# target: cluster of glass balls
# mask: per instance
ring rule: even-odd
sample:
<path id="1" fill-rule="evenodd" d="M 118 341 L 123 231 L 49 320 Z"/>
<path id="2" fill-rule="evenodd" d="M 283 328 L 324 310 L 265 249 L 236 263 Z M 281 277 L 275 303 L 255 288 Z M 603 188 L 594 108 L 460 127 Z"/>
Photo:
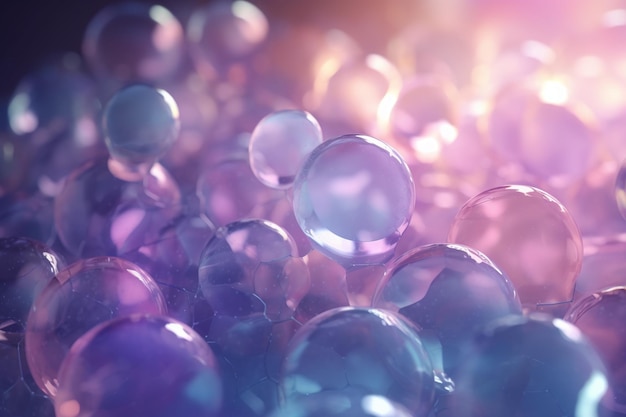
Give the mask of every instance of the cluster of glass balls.
<path id="1" fill-rule="evenodd" d="M 585 10 L 584 4 L 526 5 L 535 15 L 550 12 L 561 18 L 544 22 L 527 18 L 514 0 L 501 8 L 486 1 L 460 13 L 468 22 L 455 29 L 432 9 L 432 21 L 400 25 L 377 54 L 349 36 L 359 21 L 346 21 L 347 31 L 271 18 L 251 2 L 222 0 L 179 14 L 159 5 L 130 2 L 111 5 L 94 16 L 85 33 L 81 58 L 70 53 L 26 75 L 7 104 L 8 123 L 0 132 L 0 417 L 510 417 L 598 417 L 626 415 L 626 220 L 626 169 L 621 168 L 626 101 L 609 93 L 626 81 L 619 68 L 625 53 L 606 47 L 626 35 L 626 9 L 612 9 L 607 0 Z M 585 38 L 575 50 L 556 35 Z"/>

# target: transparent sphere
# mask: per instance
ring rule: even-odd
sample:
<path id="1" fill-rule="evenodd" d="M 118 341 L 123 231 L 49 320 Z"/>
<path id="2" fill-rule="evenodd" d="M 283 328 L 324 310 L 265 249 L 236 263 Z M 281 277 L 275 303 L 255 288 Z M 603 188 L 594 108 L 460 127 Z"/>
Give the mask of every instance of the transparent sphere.
<path id="1" fill-rule="evenodd" d="M 59 371 L 59 390 L 54 400 L 57 417 L 85 417 L 89 416 L 132 417 L 140 416 L 151 417 L 187 416 L 210 417 L 218 415 L 222 398 L 222 389 L 217 363 L 208 345 L 199 335 L 186 325 L 171 318 L 135 315 L 110 321 L 94 328 L 79 339 L 71 348 Z"/>
<path id="2" fill-rule="evenodd" d="M 512 314 L 522 314 L 521 306 L 513 285 L 505 274 L 501 271 L 482 253 L 462 245 L 450 244 L 432 244 L 413 249 L 391 261 L 383 278 L 379 282 L 372 305 L 376 307 L 398 312 L 422 329 L 433 334 L 441 342 L 443 365 L 446 373 L 453 377 L 456 369 L 465 358 L 464 350 L 473 340 L 475 333 L 485 325 L 495 319 Z"/>
<path id="3" fill-rule="evenodd" d="M 195 10 L 192 14 L 187 25 L 187 37 L 192 55 L 200 74 L 214 75 L 215 71 L 220 72 L 224 70 L 227 65 L 245 57 L 256 49 L 266 38 L 269 31 L 269 24 L 263 12 L 250 2 L 241 0 L 234 1 L 223 1 L 213 2 Z"/>
<path id="4" fill-rule="evenodd" d="M 253 306 L 260 304 L 264 315 L 271 320 L 283 320 L 291 317 L 298 304 L 309 288 L 309 275 L 305 264 L 297 255 L 296 245 L 286 231 L 273 223 L 265 220 L 252 219 L 234 222 L 217 230 L 214 237 L 206 244 L 201 256 L 199 266 L 199 282 L 202 293 L 216 312 L 235 317 L 247 316 L 244 312 Z M 248 314 L 255 312 L 253 308 Z"/>
<path id="5" fill-rule="evenodd" d="M 78 261 L 62 271 L 53 279 L 36 300 L 29 315 L 26 328 L 26 355 L 31 372 L 36 382 L 43 391 L 54 398 L 59 384 L 57 376 L 60 365 L 73 343 L 81 336 L 96 325 L 111 319 L 137 313 L 154 314 L 166 314 L 166 305 L 162 294 L 157 285 L 149 275 L 132 263 L 118 258 L 101 257 Z"/>
<path id="6" fill-rule="evenodd" d="M 114 176 L 107 159 L 98 159 L 87 164 L 69 176 L 62 191 L 56 196 L 54 204 L 54 222 L 59 237 L 65 248 L 74 255 L 81 258 L 106 255 L 117 256 L 130 252 L 158 240 L 165 228 L 181 213 L 181 195 L 177 184 L 163 166 L 157 163 L 152 166 L 147 174 L 132 181 L 126 181 Z"/>
<path id="7" fill-rule="evenodd" d="M 271 413 L 268 417 L 291 417 L 295 416 L 306 417 L 411 417 L 412 415 L 406 408 L 388 399 L 387 397 L 379 395 L 364 395 L 352 394 L 330 391 L 332 392 L 323 392 L 300 398 L 285 403 Z"/>
<path id="8" fill-rule="evenodd" d="M 184 44 L 183 30 L 178 20 L 163 6 L 146 4 L 138 2 L 126 2 L 108 6 L 95 15 L 87 27 L 83 41 L 82 50 L 86 60 L 97 76 L 104 79 L 114 79 L 122 83 L 136 81 L 155 82 L 170 78 L 179 67 L 183 56 Z"/>
<path id="9" fill-rule="evenodd" d="M 297 176 L 294 186 L 294 210 L 298 223 L 306 235 L 327 255 L 345 264 L 376 263 L 389 259 L 399 238 L 409 223 L 415 200 L 414 183 L 409 169 L 399 154 L 392 148 L 378 139 L 362 135 L 346 135 L 322 143 L 308 157 Z"/>
<path id="10" fill-rule="evenodd" d="M 13 335 L 21 338 L 26 325 L 26 320 L 33 302 L 36 298 L 58 272 L 65 267 L 64 260 L 54 251 L 42 243 L 31 239 L 18 237 L 0 238 L 0 266 L 2 273 L 0 280 L 0 334 L 0 340 L 8 339 Z"/>
<path id="11" fill-rule="evenodd" d="M 34 300 L 43 289 L 65 264 L 62 258 L 44 244 L 27 238 L 9 237 L 0 239 L 0 262 L 2 273 L 0 280 L 0 361 L 1 376 L 0 381 L 0 415 L 32 417 L 45 417 L 54 415 L 50 402 L 38 389 L 26 364 L 24 348 L 24 334 L 28 313 Z"/>
<path id="12" fill-rule="evenodd" d="M 249 144 L 249 158 L 251 167 L 254 174 L 262 183 L 269 187 L 282 189 L 291 187 L 298 171 L 311 151 L 323 141 L 321 128 L 314 116 L 307 112 L 298 110 L 286 110 L 272 113 L 261 120 L 257 125 L 252 133 Z"/>
<path id="13" fill-rule="evenodd" d="M 80 131 L 84 124 L 90 122 L 99 109 L 99 104 L 94 83 L 84 74 L 80 70 L 80 59 L 76 56 L 67 53 L 58 63 L 46 65 L 26 75 L 19 83 L 12 95 L 8 109 L 8 114 L 10 126 L 13 132 L 19 135 L 36 133 L 36 139 L 42 142 L 63 131 Z"/>
<path id="14" fill-rule="evenodd" d="M 486 417 L 517 416 L 523 417 L 582 416 L 604 416 L 600 411 L 600 402 L 608 387 L 606 372 L 598 355 L 576 327 L 565 321 L 534 313 L 529 316 L 512 316 L 498 320 L 487 327 L 475 341 L 455 380 L 456 386 L 450 414 L 461 417 Z"/>
<path id="15" fill-rule="evenodd" d="M 574 220 L 564 206 L 551 195 L 534 187 L 518 185 L 508 185 L 487 190 L 470 199 L 460 208 L 449 230 L 448 241 L 454 243 L 460 243 L 481 251 L 508 275 L 518 292 L 521 302 L 525 307 L 534 308 L 542 304 L 552 304 L 571 300 L 573 293 L 575 281 L 581 269 L 583 252 L 581 236 Z"/>
<path id="16" fill-rule="evenodd" d="M 408 322 L 392 313 L 376 309 L 346 307 L 330 310 L 317 316 L 303 326 L 292 339 L 284 360 L 281 389 L 286 401 L 295 400 L 322 392 L 334 392 L 347 395 L 382 395 L 404 406 L 416 415 L 427 415 L 433 405 L 434 391 L 434 380 L 432 364 L 415 330 Z"/>
<path id="17" fill-rule="evenodd" d="M 604 400 L 604 404 L 615 413 L 626 413 L 626 354 L 626 326 L 626 287 L 618 286 L 596 292 L 576 302 L 566 314 L 565 319 L 573 323 L 586 336 L 602 358 L 607 369 L 609 385 L 609 393 Z"/>
<path id="18" fill-rule="evenodd" d="M 151 164 L 167 152 L 177 138 L 179 131 L 179 112 L 177 104 L 169 93 L 164 90 L 150 87 L 145 85 L 132 85 L 117 92 L 106 105 L 103 117 L 103 126 L 106 143 L 112 158 L 129 165 Z"/>

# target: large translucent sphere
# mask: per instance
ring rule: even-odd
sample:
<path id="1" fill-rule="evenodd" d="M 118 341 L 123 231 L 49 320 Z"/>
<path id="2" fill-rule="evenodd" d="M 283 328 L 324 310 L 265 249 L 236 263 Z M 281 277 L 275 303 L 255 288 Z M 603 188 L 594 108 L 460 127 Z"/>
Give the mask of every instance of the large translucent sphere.
<path id="1" fill-rule="evenodd" d="M 58 386 L 57 374 L 62 361 L 73 343 L 81 336 L 96 325 L 111 319 L 137 313 L 156 314 L 166 314 L 166 305 L 163 296 L 156 283 L 143 270 L 131 263 L 118 258 L 102 257 L 78 261 L 62 271 L 53 279 L 36 300 L 29 315 L 26 330 L 26 351 L 28 363 L 33 376 L 40 388 L 50 396 L 55 396 Z"/>
<path id="2" fill-rule="evenodd" d="M 446 415 L 462 417 L 497 417 L 508 416 L 531 417 L 576 416 L 605 416 L 600 410 L 600 402 L 608 387 L 606 372 L 599 356 L 577 328 L 568 322 L 535 313 L 529 317 L 513 316 L 499 320 L 489 326 L 476 340 L 455 380 L 456 386 L 452 406 Z"/>
<path id="3" fill-rule="evenodd" d="M 101 10 L 89 23 L 83 41 L 83 53 L 88 63 L 99 78 L 114 79 L 120 82 L 138 81 L 153 82 L 164 80 L 173 75 L 180 65 L 183 56 L 184 44 L 183 30 L 178 20 L 163 6 L 146 4 L 138 2 L 124 2 L 111 5 Z"/>
<path id="4" fill-rule="evenodd" d="M 581 236 L 574 220 L 565 207 L 551 195 L 539 189 L 529 186 L 511 185 L 489 189 L 472 198 L 463 205 L 457 214 L 449 230 L 448 241 L 466 245 L 482 252 L 507 274 L 517 289 L 522 304 L 530 308 L 535 308 L 539 305 L 570 301 L 573 294 L 575 280 L 581 269 L 583 252 Z"/>
<path id="5" fill-rule="evenodd" d="M 605 398 L 606 406 L 616 413 L 626 413 L 626 287 L 620 286 L 606 289 L 592 294 L 576 302 L 564 318 L 576 325 L 589 340 L 598 352 L 607 368 L 609 383 L 609 394 Z"/>
<path id="6" fill-rule="evenodd" d="M 87 164 L 69 176 L 62 191 L 56 197 L 54 207 L 54 220 L 59 237 L 64 246 L 71 254 L 81 258 L 107 255 L 116 256 L 128 253 L 157 240 L 161 237 L 164 230 L 181 212 L 181 195 L 177 184 L 163 166 L 157 163 L 152 166 L 148 173 L 132 181 L 124 181 L 113 174 L 107 159 L 98 159 Z"/>
<path id="7" fill-rule="evenodd" d="M 286 110 L 273 113 L 262 119 L 257 125 L 251 135 L 249 146 L 249 157 L 252 170 L 256 177 L 263 183 L 269 187 L 276 188 L 288 188 L 292 185 L 298 171 L 309 153 L 322 142 L 322 133 L 320 125 L 314 117 L 308 112 L 296 110 Z"/>
<path id="8" fill-rule="evenodd" d="M 404 406 L 416 415 L 426 415 L 432 406 L 434 391 L 434 380 L 432 364 L 415 330 L 408 322 L 392 313 L 376 309 L 346 307 L 326 311 L 308 322 L 299 330 L 291 341 L 284 361 L 281 388 L 286 401 L 295 400 L 322 392 L 336 392 L 347 395 L 383 395 Z"/>
<path id="9" fill-rule="evenodd" d="M 476 332 L 482 327 L 493 320 L 511 314 L 522 314 L 521 306 L 513 285 L 505 274 L 498 269 L 490 260 L 481 253 L 465 246 L 453 244 L 431 244 L 411 250 L 391 262 L 383 278 L 379 283 L 373 302 L 373 306 L 398 312 L 425 331 L 431 332 L 441 343 L 443 364 L 445 371 L 452 376 L 460 362 L 464 360 L 464 350 L 473 339 Z"/>
<path id="10" fill-rule="evenodd" d="M 179 416 L 212 417 L 218 415 L 222 398 L 221 383 L 216 361 L 209 347 L 201 337 L 185 324 L 166 317 L 134 316 L 110 321 L 93 329 L 78 340 L 72 347 L 62 365 L 59 374 L 60 387 L 54 401 L 57 417 L 168 417 Z"/>
<path id="11" fill-rule="evenodd" d="M 164 154 L 170 148 L 177 138 L 179 131 L 179 112 L 177 104 L 169 93 L 163 90 L 143 85 L 133 85 L 117 92 L 107 104 L 104 111 L 103 124 L 106 144 L 113 158 L 127 164 L 136 165 L 153 162 Z"/>
<path id="12" fill-rule="evenodd" d="M 294 210 L 298 222 L 303 231 L 318 247 L 322 252 L 344 264 L 375 263 L 389 259 L 399 238 L 408 225 L 414 205 L 415 195 L 414 183 L 409 169 L 399 154 L 392 148 L 378 139 L 362 135 L 346 135 L 324 142 L 311 153 L 298 174 L 294 186 Z"/>

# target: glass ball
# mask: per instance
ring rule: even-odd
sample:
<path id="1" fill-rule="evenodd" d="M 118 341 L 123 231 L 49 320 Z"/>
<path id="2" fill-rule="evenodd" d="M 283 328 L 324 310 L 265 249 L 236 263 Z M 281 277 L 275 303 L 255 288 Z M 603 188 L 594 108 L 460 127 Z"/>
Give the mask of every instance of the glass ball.
<path id="1" fill-rule="evenodd" d="M 571 300 L 573 293 L 575 281 L 581 269 L 583 253 L 582 240 L 576 223 L 565 207 L 555 198 L 544 191 L 533 187 L 520 185 L 508 185 L 487 190 L 468 200 L 459 210 L 449 230 L 448 241 L 466 245 L 482 252 L 509 276 L 518 292 L 521 301 L 524 306 L 533 309 L 543 304 L 554 304 Z"/>
<path id="2" fill-rule="evenodd" d="M 214 237 L 208 242 L 202 253 L 199 265 L 199 282 L 202 293 L 216 312 L 235 317 L 244 317 L 249 307 L 243 308 L 244 305 L 254 306 L 260 303 L 261 311 L 269 320 L 282 320 L 290 318 L 309 287 L 308 271 L 302 260 L 298 258 L 295 244 L 286 231 L 273 223 L 265 220 L 252 219 L 234 222 L 217 230 Z M 250 301 L 242 304 L 246 298 Z"/>
<path id="3" fill-rule="evenodd" d="M 450 244 L 431 244 L 413 249 L 391 261 L 383 278 L 379 282 L 372 305 L 376 307 L 398 312 L 415 324 L 424 331 L 434 334 L 441 344 L 444 370 L 451 376 L 465 358 L 464 350 L 473 340 L 475 333 L 481 328 L 493 320 L 511 314 L 522 314 L 521 306 L 513 285 L 505 274 L 501 271 L 482 253 L 462 245 Z"/>
<path id="4" fill-rule="evenodd" d="M 347 395 L 382 395 L 404 406 L 415 415 L 427 415 L 433 405 L 434 381 L 432 364 L 415 330 L 408 322 L 392 313 L 376 309 L 346 307 L 330 310 L 317 316 L 302 326 L 291 341 L 284 360 L 281 389 L 286 401 L 295 400 L 322 392 L 334 392 Z"/>
<path id="5" fill-rule="evenodd" d="M 0 415 L 32 417 L 54 416 L 53 409 L 49 401 L 38 389 L 26 364 L 24 348 L 24 334 L 28 313 L 34 300 L 55 275 L 64 267 L 64 262 L 59 255 L 42 243 L 27 238 L 9 237 L 0 239 L 0 262 L 2 273 L 0 280 L 0 338 L 0 369 L 2 369 L 0 380 Z"/>
<path id="6" fill-rule="evenodd" d="M 135 265 L 122 259 L 109 257 L 101 257 L 78 261 L 57 274 L 36 300 L 28 317 L 26 329 L 26 355 L 29 367 L 38 386 L 47 394 L 54 397 L 58 388 L 58 370 L 69 349 L 76 340 L 96 325 L 111 319 L 137 313 L 156 314 L 166 314 L 166 305 L 163 296 L 156 283 L 145 272 Z"/>
<path id="7" fill-rule="evenodd" d="M 43 66 L 23 77 L 14 91 L 9 103 L 8 114 L 11 130 L 18 135 L 34 134 L 34 140 L 39 143 L 45 142 L 57 134 L 65 131 L 78 132 L 83 128 L 83 124 L 92 120 L 99 108 L 95 85 L 80 69 L 81 63 L 77 55 L 67 54 L 57 61 Z"/>
<path id="8" fill-rule="evenodd" d="M 132 85 L 117 92 L 105 106 L 103 118 L 103 125 L 106 144 L 112 157 L 124 164 L 133 165 L 151 164 L 163 155 L 173 144 L 176 140 L 179 132 L 179 112 L 177 104 L 169 93 L 164 90 L 150 87 L 145 85 Z"/>
<path id="9" fill-rule="evenodd" d="M 218 415 L 221 402 L 221 381 L 216 361 L 209 347 L 201 337 L 185 324 L 167 317 L 131 316 L 109 321 L 93 329 L 79 339 L 71 348 L 59 371 L 59 389 L 54 401 L 57 416 L 62 417 L 108 416 L 113 417 L 159 417 L 182 416 L 212 417 Z"/>
<path id="10" fill-rule="evenodd" d="M 33 302 L 41 292 L 58 272 L 65 267 L 64 260 L 54 251 L 42 243 L 31 239 L 18 237 L 0 238 L 0 267 L 3 273 L 0 282 L 0 340 L 6 339 L 12 334 L 21 338 L 26 325 L 26 320 Z"/>
<path id="11" fill-rule="evenodd" d="M 156 82 L 169 78 L 178 70 L 182 60 L 184 48 L 184 38 L 182 26 L 172 13 L 162 6 L 146 4 L 138 2 L 126 2 L 110 5 L 95 15 L 88 25 L 83 40 L 82 50 L 86 60 L 96 75 L 102 79 L 114 79 L 122 83 L 137 81 Z"/>
<path id="12" fill-rule="evenodd" d="M 409 223 L 415 200 L 414 183 L 409 169 L 399 154 L 392 148 L 380 140 L 362 135 L 345 135 L 322 143 L 309 156 L 296 177 L 293 201 L 295 215 L 302 230 L 322 252 L 344 264 L 378 263 L 390 259 L 397 242 Z"/>
<path id="13" fill-rule="evenodd" d="M 252 3 L 244 0 L 222 1 L 213 2 L 195 10 L 192 14 L 187 25 L 187 37 L 192 55 L 199 73 L 210 77 L 225 70 L 229 65 L 245 57 L 255 50 L 266 38 L 269 31 L 269 25 L 264 13 Z"/>
<path id="14" fill-rule="evenodd" d="M 576 302 L 566 314 L 565 319 L 575 325 L 585 335 L 601 357 L 607 369 L 609 385 L 609 394 L 604 399 L 604 403 L 609 409 L 617 414 L 622 414 L 626 412 L 626 358 L 626 329 L 624 325 L 626 318 L 626 287 L 618 286 L 596 292 Z"/>
<path id="15" fill-rule="evenodd" d="M 286 110 L 271 113 L 259 122 L 252 133 L 249 144 L 249 158 L 251 167 L 254 174 L 259 180 L 268 187 L 282 189 L 291 187 L 298 171 L 309 153 L 323 141 L 320 125 L 310 113 L 298 110 Z"/>
<path id="16" fill-rule="evenodd" d="M 118 172 L 111 168 L 110 159 L 93 160 L 69 176 L 62 191 L 56 196 L 54 204 L 54 222 L 59 237 L 65 248 L 76 257 L 116 256 L 125 254 L 153 242 L 158 241 L 163 231 L 181 212 L 181 195 L 177 184 L 163 166 L 157 163 L 150 168 L 147 174 L 140 176 L 133 180 L 123 180 L 113 174 Z"/>
<path id="17" fill-rule="evenodd" d="M 498 320 L 490 325 L 476 339 L 455 380 L 456 386 L 449 415 L 464 417 L 499 417 L 504 416 L 537 417 L 567 415 L 603 416 L 599 404 L 608 387 L 606 371 L 597 353 L 574 325 L 562 320 L 535 313 L 528 316 L 512 316 Z"/>
<path id="18" fill-rule="evenodd" d="M 378 395 L 369 395 L 361 396 L 357 394 L 352 394 L 332 392 L 322 392 L 287 402 L 283 404 L 269 415 L 269 417 L 291 417 L 295 416 L 306 417 L 411 417 L 412 415 L 406 408 L 390 400 L 384 396 Z"/>

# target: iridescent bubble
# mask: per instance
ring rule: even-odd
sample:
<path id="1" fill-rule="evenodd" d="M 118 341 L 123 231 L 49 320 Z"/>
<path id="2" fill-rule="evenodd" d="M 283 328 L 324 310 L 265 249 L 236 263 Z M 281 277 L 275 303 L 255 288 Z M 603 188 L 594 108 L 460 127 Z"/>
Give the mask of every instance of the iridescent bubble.
<path id="1" fill-rule="evenodd" d="M 217 363 L 210 349 L 203 339 L 187 325 L 167 317 L 133 316 L 110 321 L 93 329 L 79 339 L 71 348 L 59 371 L 59 389 L 54 401 L 57 417 L 84 416 L 134 417 L 138 416 L 153 417 L 186 416 L 213 417 L 218 415 L 222 399 L 222 388 Z"/>
<path id="2" fill-rule="evenodd" d="M 199 282 L 203 294 L 217 312 L 224 313 L 233 311 L 237 306 L 232 301 L 240 297 L 249 297 L 251 305 L 261 302 L 264 306 L 264 313 L 270 320 L 283 320 L 289 318 L 308 289 L 309 281 L 307 268 L 299 258 L 295 258 L 297 251 L 293 241 L 286 231 L 269 221 L 252 219 L 234 222 L 217 230 L 215 235 L 207 244 L 202 253 L 199 266 Z M 233 316 L 243 316 L 237 313 Z"/>
<path id="3" fill-rule="evenodd" d="M 166 314 L 166 304 L 158 287 L 151 277 L 134 264 L 118 258 L 102 257 L 78 261 L 62 271 L 53 279 L 36 300 L 29 315 L 26 328 L 26 357 L 34 379 L 39 387 L 47 394 L 54 397 L 58 388 L 57 376 L 60 365 L 73 343 L 81 336 L 96 325 L 111 319 L 137 313 L 154 314 Z"/>
<path id="4" fill-rule="evenodd" d="M 501 271 L 482 253 L 462 245 L 450 244 L 431 244 L 413 249 L 391 261 L 383 278 L 379 283 L 372 304 L 376 307 L 398 312 L 415 324 L 421 329 L 434 335 L 441 343 L 444 371 L 453 377 L 457 368 L 465 359 L 465 350 L 472 341 L 476 332 L 484 326 L 495 319 L 512 314 L 522 314 L 522 309 L 513 285 L 505 274 Z"/>
<path id="5" fill-rule="evenodd" d="M 65 267 L 64 261 L 54 250 L 39 242 L 31 239 L 18 237 L 0 238 L 0 262 L 2 273 L 0 281 L 0 328 L 0 340 L 5 340 L 13 334 L 21 338 L 26 325 L 26 320 L 32 304 L 36 298 L 58 272 Z"/>
<path id="6" fill-rule="evenodd" d="M 306 235 L 327 255 L 345 264 L 376 263 L 389 259 L 399 238 L 409 223 L 415 200 L 414 184 L 409 169 L 399 154 L 392 148 L 378 139 L 362 135 L 347 135 L 321 143 L 309 156 L 298 174 L 294 186 L 294 211 L 299 224 Z"/>
<path id="7" fill-rule="evenodd" d="M 42 243 L 26 238 L 11 237 L 0 239 L 0 262 L 2 273 L 0 280 L 0 338 L 0 367 L 2 374 L 0 381 L 0 415 L 35 417 L 54 416 L 52 406 L 37 386 L 30 373 L 26 362 L 24 348 L 24 333 L 27 317 L 33 301 L 64 265 L 62 258 L 55 252 Z"/>
<path id="8" fill-rule="evenodd" d="M 323 392 L 335 392 L 346 395 L 378 395 L 385 396 L 402 405 L 416 415 L 426 415 L 432 407 L 435 387 L 432 364 L 414 328 L 393 313 L 375 309 L 347 307 L 330 310 L 319 315 L 304 325 L 291 340 L 284 360 L 281 389 L 287 402 Z"/>
<path id="9" fill-rule="evenodd" d="M 213 2 L 202 7 L 193 12 L 187 24 L 187 38 L 190 45 L 191 53 L 200 74 L 212 77 L 216 72 L 221 73 L 231 64 L 245 57 L 255 50 L 265 39 L 269 30 L 269 24 L 263 12 L 252 3 L 242 0 Z"/>
<path id="10" fill-rule="evenodd" d="M 201 295 L 212 308 L 214 315 L 207 321 L 194 328 L 213 345 L 218 358 L 227 364 L 223 372 L 231 382 L 225 386 L 225 407 L 230 414 L 263 415 L 278 404 L 277 382 L 280 365 L 288 341 L 299 324 L 293 318 L 296 309 L 309 288 L 309 272 L 302 259 L 296 257 L 296 247 L 290 236 L 278 226 L 266 220 L 251 219 L 234 222 L 217 230 L 215 235 L 206 245 L 201 256 L 198 275 Z"/>
<path id="11" fill-rule="evenodd" d="M 17 135 L 34 134 L 34 140 L 39 143 L 44 142 L 62 132 L 80 133 L 86 123 L 90 123 L 99 109 L 99 104 L 94 83 L 80 70 L 80 60 L 76 55 L 66 54 L 59 61 L 52 64 L 48 64 L 26 75 L 17 86 L 11 98 L 8 109 L 9 120 L 11 128 Z"/>
<path id="12" fill-rule="evenodd" d="M 405 407 L 390 400 L 387 397 L 379 395 L 366 395 L 362 396 L 357 394 L 336 392 L 321 392 L 284 403 L 278 408 L 271 413 L 268 417 L 291 417 L 295 416 L 306 417 L 411 417 L 412 415 Z"/>
<path id="13" fill-rule="evenodd" d="M 128 172 L 125 166 L 111 170 L 111 159 L 98 159 L 87 164 L 69 176 L 62 191 L 56 196 L 54 206 L 54 222 L 59 237 L 64 246 L 69 252 L 78 257 L 87 257 L 108 255 L 116 256 L 131 252 L 159 239 L 163 230 L 181 213 L 181 195 L 178 186 L 168 172 L 158 163 L 151 166 L 146 174 L 140 176 L 133 172 L 134 180 L 119 179 L 115 174 Z"/>
<path id="14" fill-rule="evenodd" d="M 530 186 L 510 185 L 487 190 L 470 199 L 459 210 L 449 230 L 448 241 L 463 244 L 482 252 L 507 274 L 517 289 L 522 304 L 528 308 L 535 309 L 541 305 L 561 303 L 571 300 L 575 281 L 581 268 L 583 252 L 581 236 L 574 220 L 564 206 L 556 199 L 544 191 Z"/>
<path id="15" fill-rule="evenodd" d="M 624 323 L 626 323 L 626 287 L 620 286 L 596 292 L 576 302 L 566 314 L 565 319 L 574 324 L 589 340 L 601 357 L 608 371 L 609 393 L 604 399 L 604 404 L 616 415 L 626 413 L 626 362 L 624 352 L 626 352 L 626 335 Z"/>
<path id="16" fill-rule="evenodd" d="M 126 2 L 111 5 L 101 10 L 89 23 L 83 41 L 82 50 L 86 60 L 97 76 L 103 79 L 112 78 L 122 83 L 135 81 L 156 82 L 169 78 L 178 70 L 183 56 L 184 44 L 183 30 L 178 20 L 163 6 L 146 4 L 138 2 Z"/>
<path id="17" fill-rule="evenodd" d="M 106 144 L 113 159 L 131 167 L 140 166 L 149 167 L 173 145 L 177 138 L 179 131 L 179 110 L 177 104 L 169 93 L 164 90 L 142 85 L 132 85 L 117 92 L 106 105 L 103 117 L 103 126 Z"/>
<path id="18" fill-rule="evenodd" d="M 499 417 L 503 416 L 544 417 L 560 415 L 575 416 L 601 416 L 600 403 L 608 388 L 607 374 L 599 356 L 576 327 L 565 321 L 534 313 L 529 316 L 512 316 L 498 320 L 486 328 L 474 343 L 455 380 L 456 386 L 449 415 L 464 417 Z"/>
<path id="19" fill-rule="evenodd" d="M 249 145 L 249 156 L 251 168 L 256 177 L 268 187 L 282 189 L 291 187 L 298 171 L 311 151 L 323 141 L 321 128 L 314 116 L 307 112 L 298 110 L 286 110 L 269 114 L 258 123 L 251 135 Z"/>

